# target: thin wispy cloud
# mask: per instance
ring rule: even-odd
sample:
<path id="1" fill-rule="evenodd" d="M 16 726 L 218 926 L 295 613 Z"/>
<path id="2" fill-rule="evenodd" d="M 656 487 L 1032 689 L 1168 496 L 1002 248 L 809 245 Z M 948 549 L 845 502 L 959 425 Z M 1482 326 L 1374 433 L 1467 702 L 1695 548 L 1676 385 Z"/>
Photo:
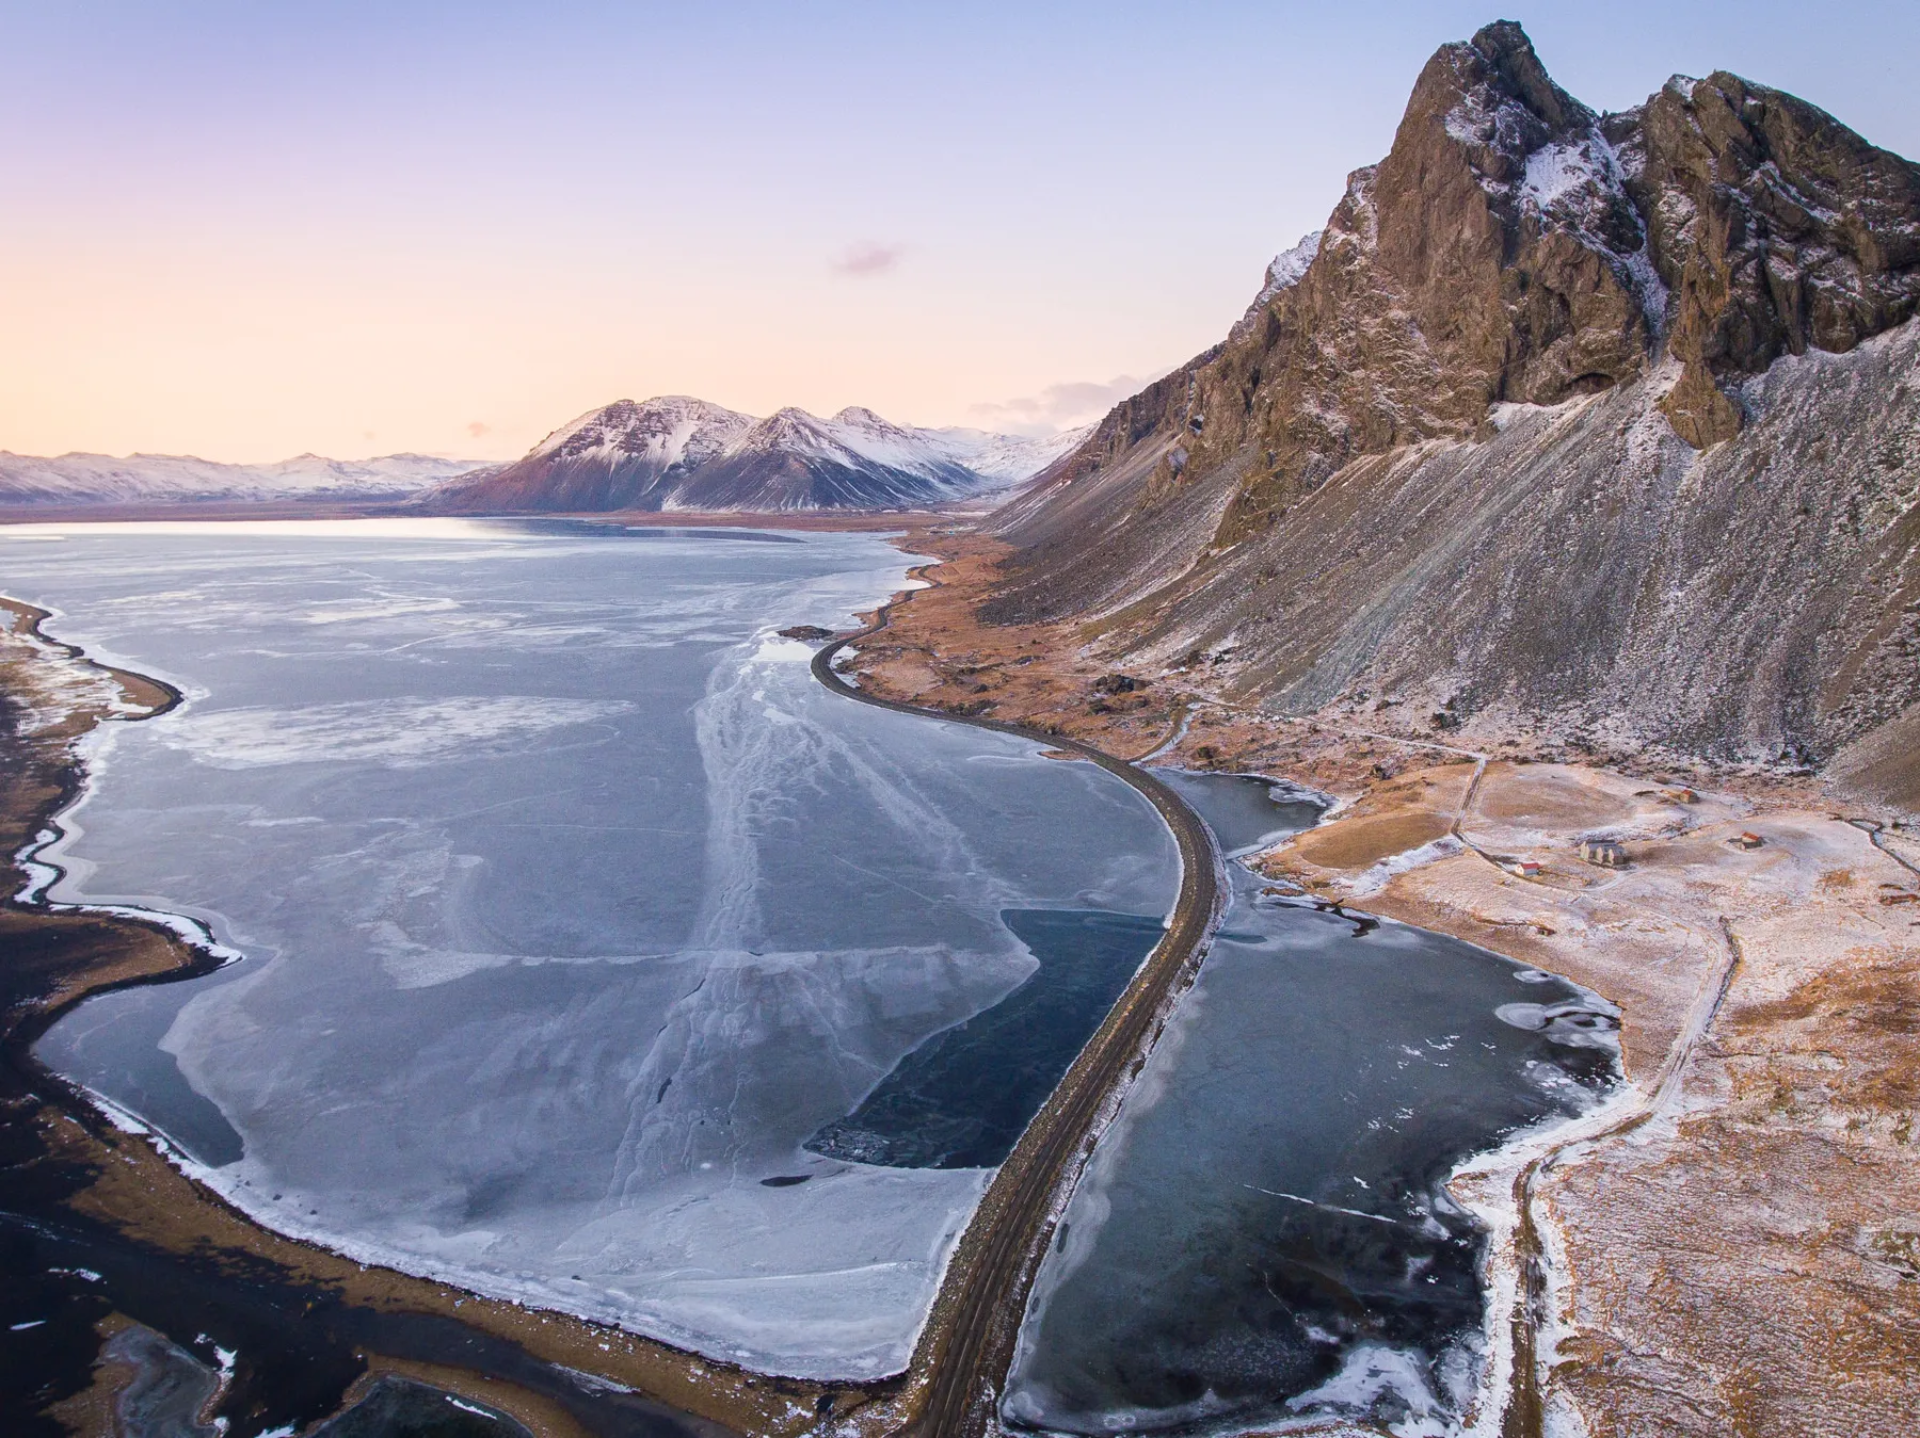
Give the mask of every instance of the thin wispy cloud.
<path id="1" fill-rule="evenodd" d="M 1119 375 L 1104 383 L 1087 381 L 1062 382 L 1048 386 L 1038 394 L 996 402 L 975 403 L 970 410 L 985 426 L 1004 432 L 1044 437 L 1100 418 L 1118 402 L 1133 395 L 1169 370 L 1163 369 L 1147 376 Z"/>
<path id="2" fill-rule="evenodd" d="M 872 278 L 889 273 L 898 267 L 907 250 L 905 244 L 864 241 L 849 246 L 832 262 L 835 273 L 857 278 Z"/>

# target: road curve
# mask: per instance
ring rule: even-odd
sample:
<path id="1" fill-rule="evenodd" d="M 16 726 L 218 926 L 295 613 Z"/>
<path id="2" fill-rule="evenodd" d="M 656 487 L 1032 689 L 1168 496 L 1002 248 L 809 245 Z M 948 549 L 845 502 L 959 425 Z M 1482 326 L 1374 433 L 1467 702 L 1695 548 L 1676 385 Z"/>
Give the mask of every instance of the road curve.
<path id="1" fill-rule="evenodd" d="M 1180 893 L 1167 931 L 999 1169 L 953 1255 L 908 1373 L 908 1421 L 901 1431 L 922 1438 L 975 1438 L 985 1432 L 1011 1360 L 1032 1279 L 1054 1229 L 1058 1202 L 1077 1176 L 1108 1098 L 1139 1068 L 1177 998 L 1196 973 L 1223 906 L 1225 892 L 1216 844 L 1201 819 L 1171 788 L 1150 773 L 1081 741 L 979 716 L 961 716 L 864 693 L 832 669 L 832 661 L 842 648 L 885 629 L 892 603 L 877 609 L 873 625 L 823 645 L 812 660 L 813 677 L 838 694 L 877 707 L 1002 732 L 1070 752 L 1114 774 L 1152 802 L 1177 838 L 1182 870 Z"/>

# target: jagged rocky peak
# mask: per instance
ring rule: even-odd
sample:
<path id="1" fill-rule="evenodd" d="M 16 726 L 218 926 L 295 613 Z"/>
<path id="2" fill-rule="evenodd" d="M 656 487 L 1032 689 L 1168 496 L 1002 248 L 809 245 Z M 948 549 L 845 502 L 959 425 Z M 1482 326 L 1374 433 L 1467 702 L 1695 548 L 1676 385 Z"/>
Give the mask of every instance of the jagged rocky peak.
<path id="1" fill-rule="evenodd" d="M 1516 22 L 1500 21 L 1483 28 L 1469 41 L 1446 44 L 1431 58 L 1415 86 L 1403 123 L 1426 123 L 1437 116 L 1450 137 L 1464 145 L 1475 172 L 1495 184 L 1509 186 L 1521 181 L 1529 155 L 1550 144 L 1580 139 L 1592 130 L 1596 115 L 1564 91 L 1547 74 L 1523 29 Z"/>
<path id="2" fill-rule="evenodd" d="M 1597 115 L 1550 80 L 1521 27 L 1504 20 L 1481 30 L 1471 42 L 1446 46 L 1431 60 L 1409 107 L 1408 118 L 1430 123 L 1436 111 L 1449 139 L 1463 146 L 1467 163 L 1512 237 L 1525 241 L 1563 230 L 1607 261 L 1620 284 L 1636 293 L 1654 326 L 1659 325 L 1666 295 L 1648 266 L 1634 262 L 1645 251 L 1646 231 L 1626 190 L 1617 155 Z"/>
<path id="3" fill-rule="evenodd" d="M 1762 373 L 1779 357 L 1813 348 L 1841 353 L 1911 317 L 1920 303 L 1920 166 L 1872 145 L 1824 111 L 1785 93 L 1718 71 L 1702 81 L 1675 77 L 1638 110 L 1607 120 L 1636 204 L 1647 219 L 1653 264 L 1675 297 L 1669 344 L 1685 371 L 1664 407 L 1677 432 L 1698 448 L 1737 433 L 1743 416 L 1727 388 L 1745 376 Z"/>
<path id="4" fill-rule="evenodd" d="M 1503 20 L 1437 52 L 1421 73 L 1389 154 L 1336 214 L 1336 224 L 1352 233 L 1377 273 L 1376 286 L 1411 301 L 1419 338 L 1437 346 L 1449 391 L 1423 427 L 1438 432 L 1480 425 L 1488 404 L 1503 401 L 1548 403 L 1618 382 L 1644 369 L 1651 344 L 1646 287 L 1636 275 L 1632 258 L 1644 248 L 1644 234 L 1595 113 L 1552 82 L 1520 26 Z"/>
<path id="5" fill-rule="evenodd" d="M 1245 471 L 1221 535 L 1228 542 L 1258 527 L 1355 457 L 1429 439 L 1486 438 L 1496 404 L 1551 405 L 1647 376 L 1670 353 L 1663 410 L 1678 435 L 1697 448 L 1730 436 L 1742 423 L 1737 387 L 1784 353 L 1844 349 L 1910 316 L 1920 291 L 1920 169 L 1870 145 L 1813 106 L 1727 75 L 1670 83 L 1642 107 L 1603 117 L 1553 83 L 1520 25 L 1504 20 L 1437 51 L 1421 72 L 1387 157 L 1355 173 L 1317 242 L 1282 256 L 1224 346 L 1117 410 L 1064 473 L 1089 472 L 1139 441 L 1145 421 L 1168 436 L 1160 486 L 1233 460 Z"/>
<path id="6" fill-rule="evenodd" d="M 1839 353 L 1913 315 L 1920 288 L 1920 167 L 1871 145 L 1816 106 L 1721 71 L 1700 81 L 1677 76 L 1639 108 L 1600 118 L 1550 81 L 1520 26 L 1503 21 L 1437 53 L 1421 76 L 1392 152 L 1379 168 L 1376 192 L 1391 189 L 1395 214 L 1418 217 L 1420 204 L 1445 199 L 1446 145 L 1430 133 L 1436 124 L 1458 146 L 1504 232 L 1516 341 L 1499 398 L 1552 402 L 1555 393 L 1617 382 L 1642 369 L 1637 351 L 1663 342 L 1682 369 L 1663 409 L 1681 437 L 1699 448 L 1735 434 L 1743 417 L 1730 389 L 1782 356 L 1817 348 Z M 1614 286 L 1638 300 L 1646 326 L 1619 308 Z M 1382 247 L 1395 245 L 1394 215 L 1382 215 Z M 1577 354 L 1587 372 L 1563 373 Z"/>
<path id="7" fill-rule="evenodd" d="M 1492 405 L 1513 401 L 1548 404 L 1610 387 L 1648 370 L 1658 341 L 1667 294 L 1647 255 L 1646 232 L 1598 116 L 1551 82 L 1520 26 L 1504 21 L 1437 52 L 1422 71 L 1387 157 L 1355 173 L 1317 242 L 1278 260 L 1253 308 L 1232 330 L 1225 346 L 1115 413 L 1093 441 L 1094 457 L 1108 459 L 1139 440 L 1145 407 L 1167 406 L 1152 422 L 1177 437 L 1161 471 L 1161 485 L 1233 461 L 1246 475 L 1227 513 L 1224 540 L 1257 528 L 1354 457 L 1428 439 L 1485 435 Z"/>
<path id="8" fill-rule="evenodd" d="M 1250 331 L 1266 308 L 1279 294 L 1297 284 L 1305 274 L 1317 252 L 1324 230 L 1316 229 L 1303 237 L 1293 246 L 1277 255 L 1268 265 L 1261 290 L 1241 319 L 1235 324 L 1231 337 L 1238 338 Z"/>
<path id="9" fill-rule="evenodd" d="M 1352 175 L 1304 269 L 1279 263 L 1226 341 L 1114 407 L 1090 438 L 994 520 L 1014 549 L 986 620 L 1100 620 L 1092 652 L 1116 664 L 1159 664 L 1198 649 L 1222 659 L 1213 680 L 1279 708 L 1305 713 L 1364 692 L 1457 697 L 1464 708 L 1588 725 L 1713 752 L 1834 752 L 1892 718 L 1920 733 L 1920 684 L 1908 643 L 1915 562 L 1913 397 L 1920 370 L 1920 166 L 1875 147 L 1811 104 L 1727 74 L 1671 81 L 1633 111 L 1600 116 L 1553 83 L 1520 26 L 1504 21 L 1436 52 L 1420 74 L 1388 155 Z"/>

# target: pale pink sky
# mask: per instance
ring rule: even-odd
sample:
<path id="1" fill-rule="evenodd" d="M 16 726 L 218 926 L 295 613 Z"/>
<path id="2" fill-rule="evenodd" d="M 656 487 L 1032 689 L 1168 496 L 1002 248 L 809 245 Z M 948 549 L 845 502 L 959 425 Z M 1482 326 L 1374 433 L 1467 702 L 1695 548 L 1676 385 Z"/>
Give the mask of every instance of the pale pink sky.
<path id="1" fill-rule="evenodd" d="M 751 412 L 864 404 L 901 421 L 1039 428 L 1091 418 L 1132 385 L 1215 342 L 1256 291 L 1265 260 L 1324 219 L 1348 170 L 1383 154 L 1413 78 L 1431 49 L 1496 17 L 1483 6 L 1120 3 L 901 5 L 0 4 L 0 196 L 0 447 L 20 453 L 159 451 L 237 460 L 413 451 L 511 456 L 578 412 L 619 397 L 691 393 Z M 1518 14 L 1561 83 L 1600 108 L 1635 104 L 1672 72 L 1727 68 L 1804 94 L 1890 149 L 1920 152 L 1920 115 L 1907 67 L 1920 46 L 1916 6 L 1836 5 L 1810 28 L 1803 8 L 1761 3 L 1628 4 L 1534 5 Z"/>

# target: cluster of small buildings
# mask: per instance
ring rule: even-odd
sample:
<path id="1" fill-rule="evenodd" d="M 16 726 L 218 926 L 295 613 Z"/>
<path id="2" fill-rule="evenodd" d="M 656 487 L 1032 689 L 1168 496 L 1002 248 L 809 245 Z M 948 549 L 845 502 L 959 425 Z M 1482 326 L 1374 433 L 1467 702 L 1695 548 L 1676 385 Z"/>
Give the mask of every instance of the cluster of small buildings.
<path id="1" fill-rule="evenodd" d="M 1579 841 L 1576 847 L 1580 858 L 1588 863 L 1605 868 L 1623 868 L 1628 862 L 1624 846 L 1616 840 L 1601 838 L 1587 838 Z M 1540 861 L 1532 859 L 1504 859 L 1500 862 L 1508 872 L 1523 879 L 1537 879 L 1545 873 L 1545 865 Z"/>
<path id="2" fill-rule="evenodd" d="M 1616 840 L 1601 838 L 1588 838 L 1580 841 L 1579 848 L 1580 857 L 1589 864 L 1609 868 L 1621 868 L 1627 864 L 1627 856 L 1624 846 Z"/>
<path id="3" fill-rule="evenodd" d="M 1626 847 L 1620 840 L 1606 837 L 1586 837 L 1576 841 L 1576 851 L 1581 860 L 1593 866 L 1609 869 L 1623 869 L 1630 863 Z M 1499 857 L 1498 862 L 1510 874 L 1525 879 L 1538 879 L 1545 873 L 1545 866 L 1539 860 Z M 1760 849 L 1766 843 L 1762 836 L 1751 831 L 1744 831 L 1725 840 L 1730 846 L 1744 850 Z M 1661 790 L 1662 797 L 1678 803 L 1696 803 L 1699 797 L 1691 788 Z M 1884 898 L 1881 902 L 1906 902 L 1905 898 L 1893 901 Z"/>

